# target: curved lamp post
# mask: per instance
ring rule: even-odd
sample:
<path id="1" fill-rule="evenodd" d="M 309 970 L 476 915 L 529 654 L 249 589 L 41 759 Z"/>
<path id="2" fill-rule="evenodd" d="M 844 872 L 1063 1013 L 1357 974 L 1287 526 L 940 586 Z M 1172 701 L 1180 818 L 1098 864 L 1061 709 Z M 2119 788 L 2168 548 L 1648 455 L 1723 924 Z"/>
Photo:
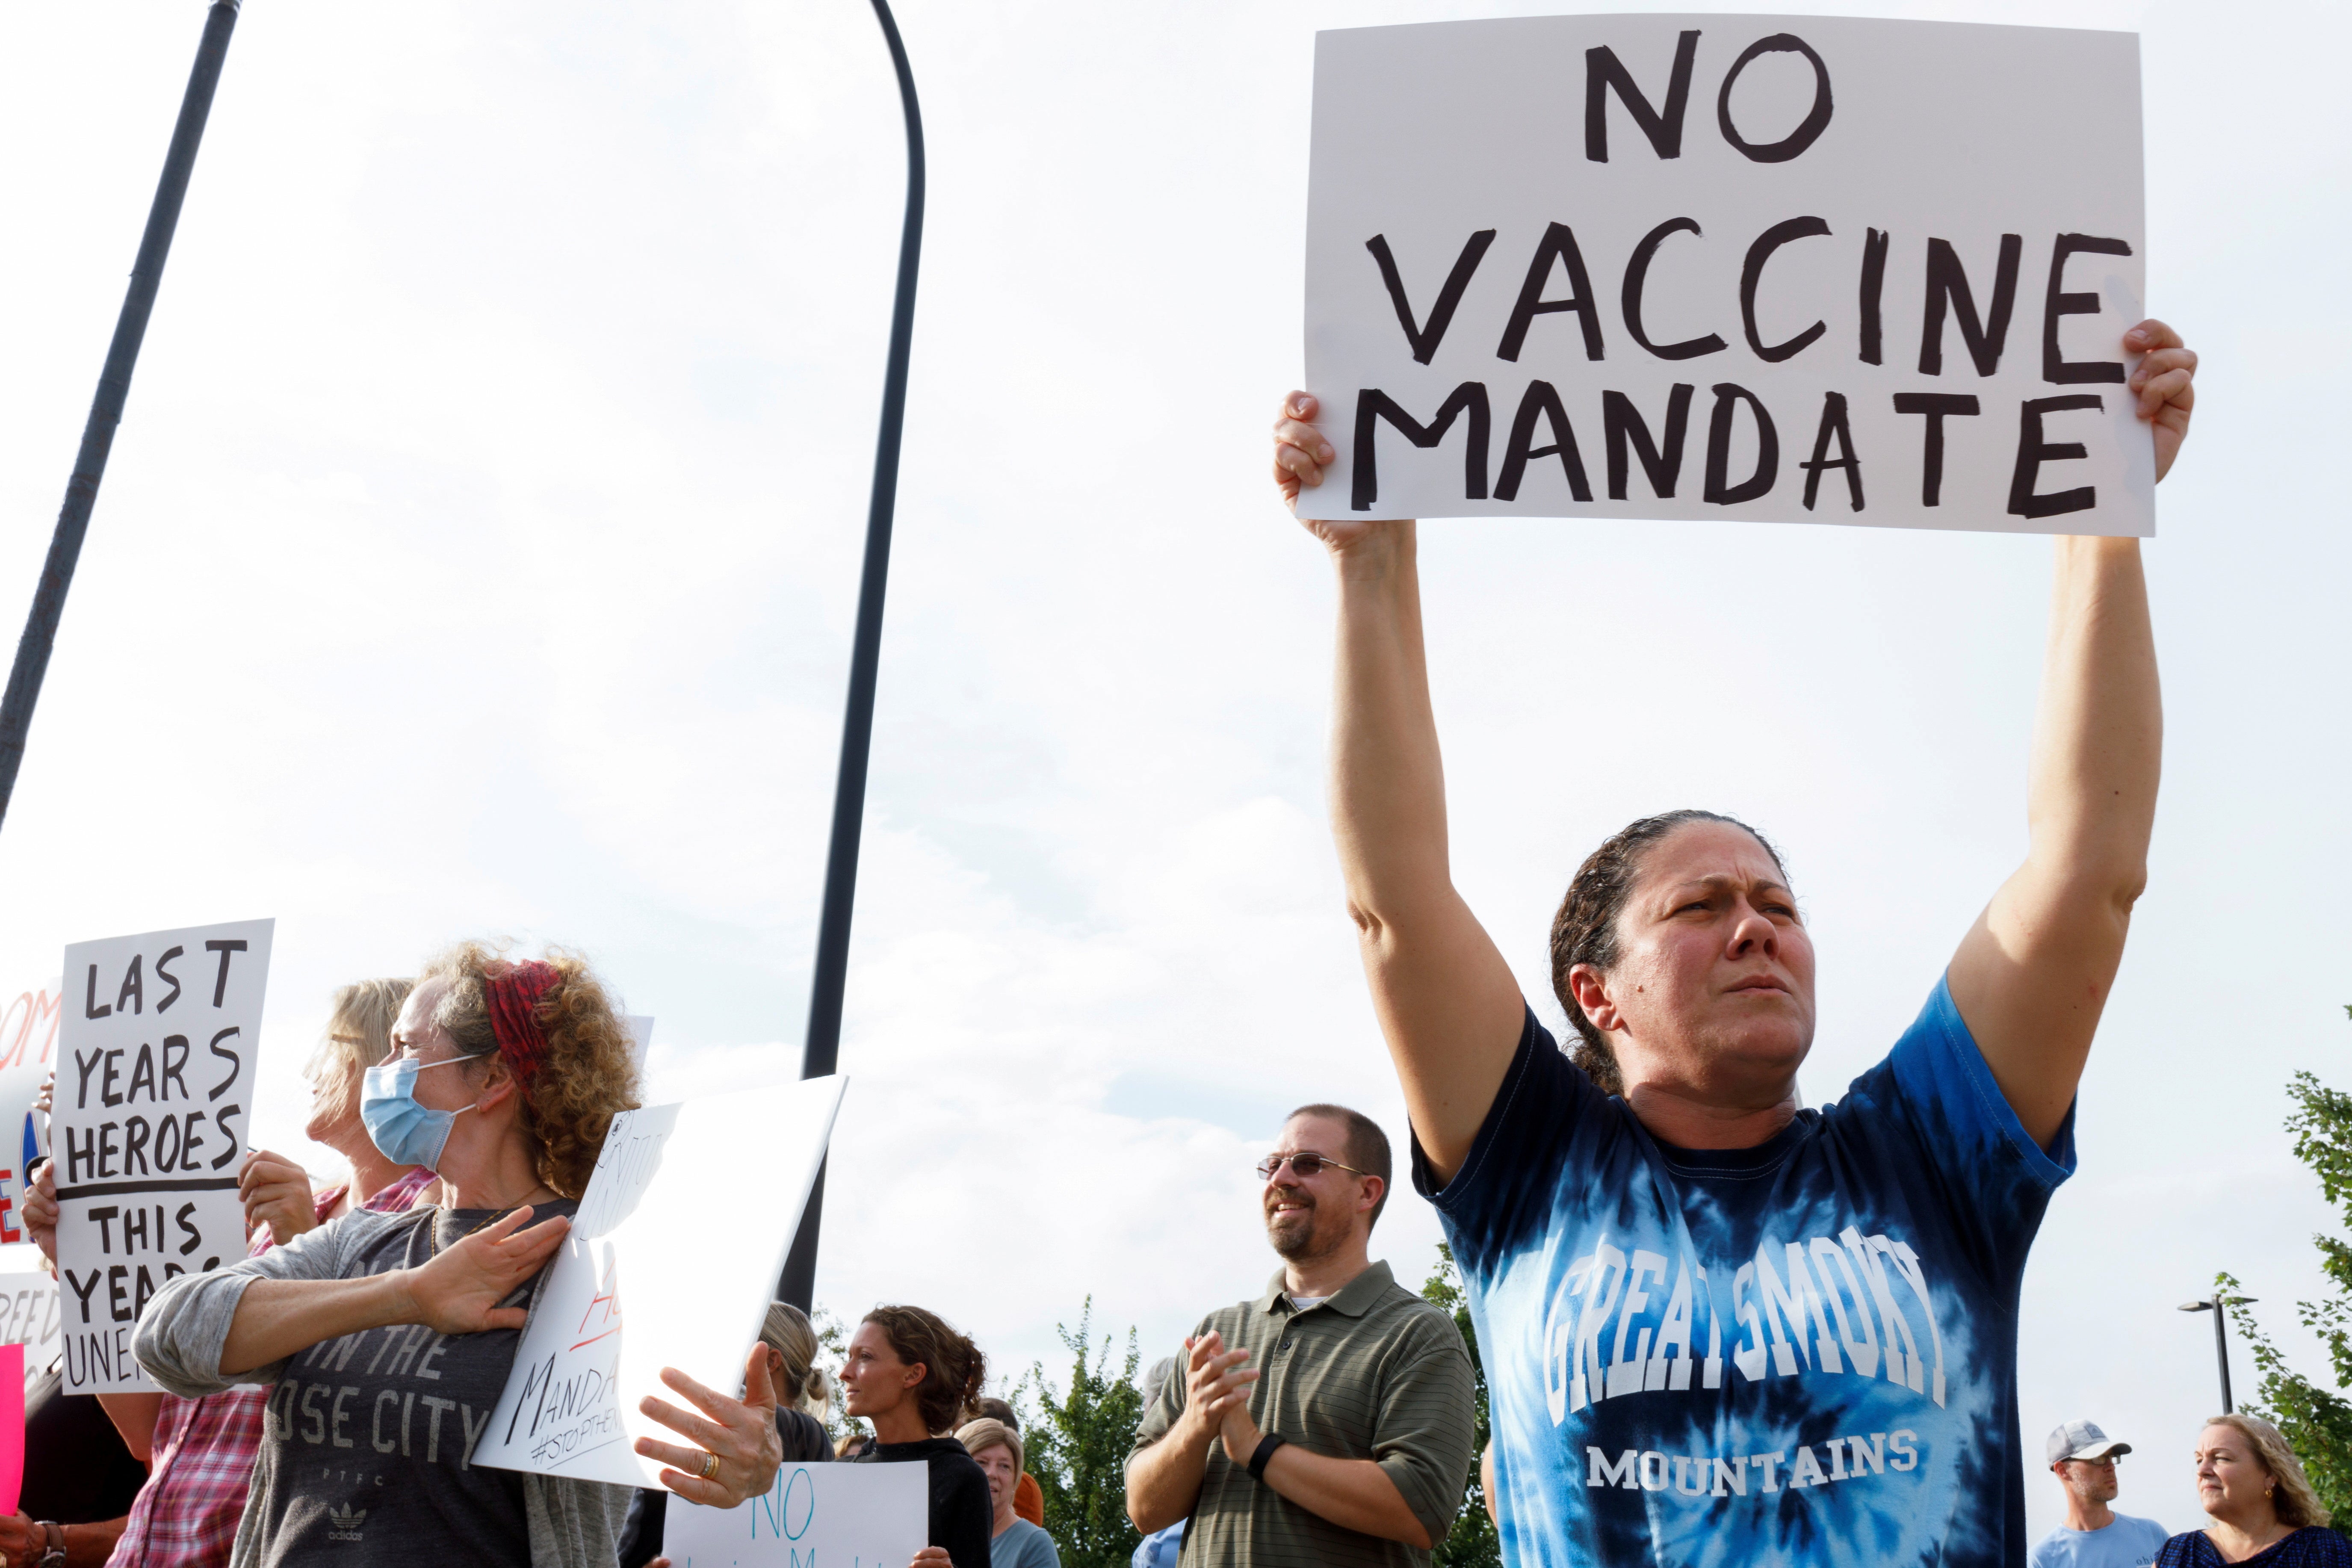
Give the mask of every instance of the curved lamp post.
<path id="1" fill-rule="evenodd" d="M 2226 1340 L 2226 1315 L 2224 1310 L 2227 1306 L 2254 1302 L 2257 1299 L 2235 1296 L 2224 1297 L 2217 1293 L 2216 1298 L 2182 1303 L 2178 1310 L 2189 1313 L 2210 1310 L 2214 1315 L 2215 1343 L 2223 1414 L 2234 1412 Z"/>
<path id="2" fill-rule="evenodd" d="M 925 163 L 919 109 L 908 59 L 887 0 L 870 0 L 892 57 L 904 111 L 908 153 L 907 193 L 896 290 L 818 939 L 802 1068 L 803 1079 L 835 1071 L 866 780 L 923 217 Z M 821 1165 L 779 1283 L 778 1298 L 810 1310 L 826 1173 Z"/>
<path id="3" fill-rule="evenodd" d="M 239 0 L 213 0 L 127 289 L 34 598 L 0 705 L 0 819 L 5 819 L 62 613 L 160 283 L 239 7 Z"/>

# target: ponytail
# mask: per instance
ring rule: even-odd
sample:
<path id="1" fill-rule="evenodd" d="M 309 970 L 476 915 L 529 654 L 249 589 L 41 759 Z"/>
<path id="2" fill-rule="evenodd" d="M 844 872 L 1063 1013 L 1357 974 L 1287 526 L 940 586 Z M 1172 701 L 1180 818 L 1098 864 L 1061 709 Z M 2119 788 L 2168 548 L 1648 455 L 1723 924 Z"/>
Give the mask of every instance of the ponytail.
<path id="1" fill-rule="evenodd" d="M 949 1433 L 957 1426 L 961 1413 L 982 1395 L 985 1375 L 985 1358 L 978 1347 L 936 1315 L 923 1309 L 903 1305 L 887 1305 L 875 1308 L 864 1320 L 879 1327 L 901 1363 L 924 1365 L 927 1373 L 913 1392 L 927 1431 L 936 1436 Z"/>

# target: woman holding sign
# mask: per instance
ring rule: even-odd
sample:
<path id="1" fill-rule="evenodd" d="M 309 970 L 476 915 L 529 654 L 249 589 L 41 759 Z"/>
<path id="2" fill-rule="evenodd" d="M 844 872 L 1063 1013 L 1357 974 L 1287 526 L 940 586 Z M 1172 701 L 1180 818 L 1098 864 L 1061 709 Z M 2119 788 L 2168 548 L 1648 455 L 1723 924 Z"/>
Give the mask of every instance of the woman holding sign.
<path id="1" fill-rule="evenodd" d="M 2073 1170 L 2073 1100 L 2144 877 L 2158 778 L 2161 713 L 2138 542 L 2126 537 L 2059 540 L 2053 624 L 2029 794 L 2030 852 L 1962 941 L 1916 1022 L 1836 1104 L 1801 1110 L 1794 1079 L 1814 1036 L 1814 952 L 1777 852 L 1742 823 L 1684 810 L 1633 822 L 1592 852 L 1570 886 L 1550 931 L 1553 988 L 1579 1036 L 1573 1066 L 1541 1026 L 1450 876 L 1443 778 L 1423 650 L 1412 521 L 1312 521 L 1338 569 L 1339 624 L 1332 790 L 1336 836 L 1373 998 L 1411 1111 L 1415 1183 L 1436 1205 L 1470 1288 L 1490 1382 L 1506 1559 L 1517 1562 L 2011 1564 L 2026 1556 L 2013 1352 L 2021 1269 L 2051 1191 Z M 2152 425 L 2157 475 L 2168 469 L 2189 424 L 2195 358 L 2168 327 L 2148 321 L 2126 336 L 2138 414 Z M 1276 426 L 1275 478 L 1290 501 L 1336 457 L 1303 393 L 1287 399 Z"/>
<path id="2" fill-rule="evenodd" d="M 929 1489 L 929 1545 L 912 1560 L 912 1568 L 987 1568 L 991 1562 L 993 1510 L 987 1475 L 951 1433 L 961 1412 L 979 1396 L 984 1381 L 985 1359 L 976 1345 L 930 1311 L 911 1306 L 879 1306 L 866 1316 L 848 1342 L 840 1380 L 846 1392 L 845 1412 L 871 1422 L 875 1437 L 843 1453 L 842 1458 L 852 1463 L 922 1462 L 928 1467 Z"/>
<path id="3" fill-rule="evenodd" d="M 434 1561 L 610 1565 L 633 1489 L 480 1467 L 469 1458 L 508 1379 L 520 1332 L 615 1112 L 636 1105 L 636 1071 L 624 1019 L 594 976 L 569 953 L 516 963 L 469 942 L 430 964 L 402 1007 L 390 1057 L 367 1073 L 360 1114 L 384 1156 L 436 1172 L 438 1185 L 409 1214 L 348 1213 L 244 1263 L 173 1281 L 155 1297 L 138 1329 L 137 1354 L 152 1377 L 174 1393 L 194 1397 L 240 1384 L 270 1384 L 267 1424 L 232 1561 L 236 1568 L 329 1562 L 342 1565 Z M 636 1451 L 671 1465 L 663 1482 L 697 1502 L 730 1507 L 771 1484 L 780 1454 L 764 1351 L 755 1349 L 739 1401 L 668 1370 L 664 1379 L 701 1410 L 699 1416 L 649 1398 L 644 1412 L 688 1437 L 690 1446 L 637 1439 Z"/>

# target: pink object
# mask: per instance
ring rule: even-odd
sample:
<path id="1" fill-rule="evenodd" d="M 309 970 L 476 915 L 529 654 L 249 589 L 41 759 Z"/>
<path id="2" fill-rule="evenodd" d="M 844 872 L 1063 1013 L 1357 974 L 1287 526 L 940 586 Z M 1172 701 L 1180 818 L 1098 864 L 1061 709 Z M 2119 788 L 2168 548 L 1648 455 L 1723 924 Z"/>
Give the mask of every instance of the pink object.
<path id="1" fill-rule="evenodd" d="M 20 1344 L 0 1345 L 0 1515 L 15 1514 L 19 1499 L 25 1454 L 24 1347 Z"/>

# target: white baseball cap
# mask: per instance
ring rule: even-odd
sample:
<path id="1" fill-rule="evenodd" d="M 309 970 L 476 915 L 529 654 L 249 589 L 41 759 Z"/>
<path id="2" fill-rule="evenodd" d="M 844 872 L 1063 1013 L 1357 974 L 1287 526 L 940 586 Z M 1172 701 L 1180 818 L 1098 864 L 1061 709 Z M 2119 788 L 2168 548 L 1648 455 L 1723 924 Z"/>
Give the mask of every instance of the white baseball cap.
<path id="1" fill-rule="evenodd" d="M 2047 1459 L 2053 1464 L 2067 1460 L 2095 1460 L 2118 1457 L 2132 1452 L 2131 1445 L 2108 1438 L 2098 1426 L 2087 1420 L 2074 1420 L 2062 1425 L 2050 1435 L 2046 1444 Z"/>

